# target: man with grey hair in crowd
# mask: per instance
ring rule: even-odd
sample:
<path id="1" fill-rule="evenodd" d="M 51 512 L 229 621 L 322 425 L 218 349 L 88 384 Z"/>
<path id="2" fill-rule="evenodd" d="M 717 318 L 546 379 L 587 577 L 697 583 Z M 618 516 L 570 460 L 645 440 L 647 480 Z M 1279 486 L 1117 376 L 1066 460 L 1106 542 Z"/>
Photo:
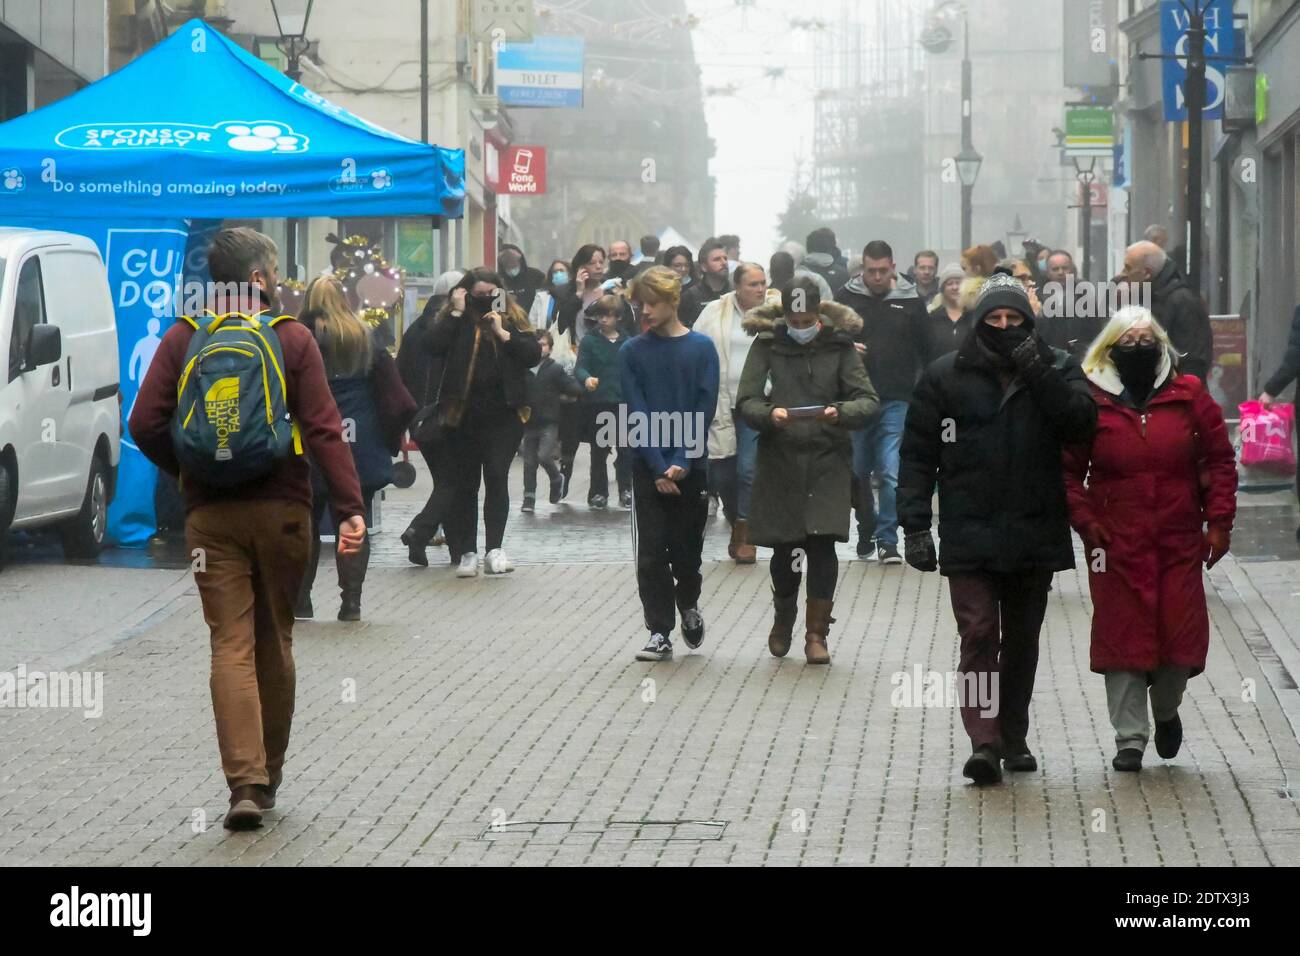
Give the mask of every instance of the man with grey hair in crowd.
<path id="1" fill-rule="evenodd" d="M 1144 240 L 1153 243 L 1162 249 L 1167 251 L 1169 238 L 1168 230 L 1164 226 L 1157 224 L 1153 224 L 1146 228 L 1143 235 Z"/>
<path id="2" fill-rule="evenodd" d="M 1199 294 L 1187 284 L 1176 264 L 1158 244 L 1144 239 L 1126 249 L 1122 279 L 1129 283 L 1150 283 L 1151 309 L 1180 354 L 1179 372 L 1196 376 L 1205 382 L 1212 360 L 1212 330 L 1207 309 Z"/>

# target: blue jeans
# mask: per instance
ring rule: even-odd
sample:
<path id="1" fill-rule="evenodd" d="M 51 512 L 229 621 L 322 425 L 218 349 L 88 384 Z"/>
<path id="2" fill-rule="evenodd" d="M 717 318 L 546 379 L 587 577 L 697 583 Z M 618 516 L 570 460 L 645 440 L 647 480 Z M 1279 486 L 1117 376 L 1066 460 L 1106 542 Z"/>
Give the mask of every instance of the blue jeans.
<path id="1" fill-rule="evenodd" d="M 881 414 L 865 429 L 852 433 L 853 449 L 853 469 L 855 478 L 865 482 L 874 471 L 879 481 L 879 497 L 876 503 L 876 520 L 874 534 L 877 544 L 898 545 L 897 485 L 901 443 L 908 406 L 907 401 L 884 401 Z"/>
<path id="2" fill-rule="evenodd" d="M 742 520 L 747 519 L 756 465 L 759 433 L 744 422 L 738 415 L 734 417 L 737 445 L 738 518 Z"/>

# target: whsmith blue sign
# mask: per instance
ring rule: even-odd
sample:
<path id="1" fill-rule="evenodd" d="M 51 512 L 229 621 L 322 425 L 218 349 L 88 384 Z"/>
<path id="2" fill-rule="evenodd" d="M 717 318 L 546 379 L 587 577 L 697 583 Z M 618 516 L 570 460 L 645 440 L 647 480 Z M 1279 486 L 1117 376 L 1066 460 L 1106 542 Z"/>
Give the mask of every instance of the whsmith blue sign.
<path id="1" fill-rule="evenodd" d="M 500 46 L 497 56 L 496 83 L 498 98 L 502 105 L 529 107 L 582 107 L 583 101 L 584 44 L 581 37 L 537 36 L 533 43 L 507 43 Z"/>
<path id="2" fill-rule="evenodd" d="M 1177 0 L 1162 0 L 1160 8 L 1162 55 L 1179 58 L 1163 60 L 1164 116 L 1166 121 L 1186 121 L 1188 117 L 1186 99 L 1189 11 Z M 1231 57 L 1237 55 L 1232 0 L 1210 0 L 1206 7 L 1205 18 L 1206 37 L 1205 50 L 1207 57 Z M 1226 63 L 1219 60 L 1208 60 L 1206 72 L 1206 93 L 1203 119 L 1221 119 L 1226 92 Z M 1191 6 L 1207 0 L 1190 0 Z"/>

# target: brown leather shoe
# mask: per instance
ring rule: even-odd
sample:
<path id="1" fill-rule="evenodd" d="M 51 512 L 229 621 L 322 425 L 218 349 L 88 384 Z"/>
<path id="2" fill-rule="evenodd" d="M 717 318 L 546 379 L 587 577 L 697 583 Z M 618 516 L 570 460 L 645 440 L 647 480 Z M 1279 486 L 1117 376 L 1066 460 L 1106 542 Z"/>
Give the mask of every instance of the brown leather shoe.
<path id="1" fill-rule="evenodd" d="M 756 547 L 748 542 L 747 525 L 747 520 L 737 520 L 732 529 L 732 547 L 728 549 L 737 564 L 748 565 L 755 564 L 757 555 Z"/>
<path id="2" fill-rule="evenodd" d="M 797 594 L 784 597 L 776 595 L 773 591 L 774 622 L 768 638 L 770 654 L 780 659 L 789 652 L 792 642 L 793 630 L 797 616 Z"/>
<path id="3" fill-rule="evenodd" d="M 231 789 L 230 806 L 223 823 L 224 827 L 229 830 L 245 830 L 256 829 L 262 825 L 264 795 L 258 785 L 240 785 Z"/>
<path id="4" fill-rule="evenodd" d="M 808 598 L 806 612 L 805 654 L 808 665 L 828 665 L 831 661 L 827 641 L 830 626 L 834 621 L 832 616 L 833 600 L 813 598 Z"/>

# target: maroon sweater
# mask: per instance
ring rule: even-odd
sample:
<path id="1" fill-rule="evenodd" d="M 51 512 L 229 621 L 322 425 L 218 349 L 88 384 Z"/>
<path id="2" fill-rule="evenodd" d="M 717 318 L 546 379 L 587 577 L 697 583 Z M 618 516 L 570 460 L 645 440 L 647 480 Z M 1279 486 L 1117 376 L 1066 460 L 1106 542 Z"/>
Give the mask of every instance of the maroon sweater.
<path id="1" fill-rule="evenodd" d="M 366 513 L 352 456 L 342 437 L 341 420 L 326 377 L 322 357 L 311 333 L 296 321 L 283 321 L 275 327 L 284 357 L 288 408 L 301 433 L 306 449 L 325 475 L 330 488 L 336 523 Z M 161 470 L 178 477 L 179 465 L 173 448 L 170 427 L 177 405 L 177 387 L 185 356 L 194 330 L 186 321 L 177 321 L 165 334 L 140 389 L 129 420 L 129 430 L 139 449 Z M 182 487 L 187 512 L 205 504 L 226 500 L 280 499 L 298 502 L 310 507 L 313 501 L 308 456 L 291 454 L 267 477 L 231 490 L 203 486 L 189 476 L 183 476 Z"/>

